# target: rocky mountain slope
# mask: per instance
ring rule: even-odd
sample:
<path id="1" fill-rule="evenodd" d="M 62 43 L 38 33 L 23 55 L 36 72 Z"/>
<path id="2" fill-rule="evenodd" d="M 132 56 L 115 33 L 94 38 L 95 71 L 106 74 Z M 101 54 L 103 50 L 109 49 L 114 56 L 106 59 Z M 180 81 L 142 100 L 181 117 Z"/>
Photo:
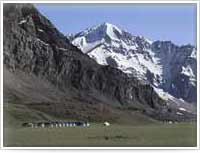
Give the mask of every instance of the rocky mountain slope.
<path id="1" fill-rule="evenodd" d="M 125 73 L 111 66 L 106 66 L 100 65 L 86 54 L 82 53 L 77 47 L 73 46 L 67 38 L 57 30 L 51 22 L 37 11 L 37 10 L 32 4 L 4 4 L 3 20 L 4 28 L 3 46 L 4 78 L 4 104 L 11 103 L 23 104 L 32 109 L 36 109 L 54 116 L 58 116 L 64 118 L 79 118 L 87 120 L 113 119 L 118 118 L 128 110 L 132 113 L 135 109 L 142 115 L 149 116 L 158 119 L 171 119 L 180 120 L 194 117 L 194 114 L 187 110 L 179 110 L 183 106 L 173 107 L 165 100 L 161 99 L 150 84 L 140 80 L 136 77 L 130 77 Z M 105 114 L 103 110 L 107 110 Z M 178 111 L 181 115 L 177 114 Z"/>
<path id="2" fill-rule="evenodd" d="M 109 65 L 116 68 L 121 70 L 126 73 L 130 75 L 135 76 L 141 80 L 145 80 L 150 82 L 151 84 L 161 96 L 165 93 L 168 93 L 177 98 L 182 99 L 187 102 L 196 103 L 197 98 L 196 89 L 196 73 L 197 65 L 196 48 L 190 45 L 178 46 L 169 41 L 157 41 L 153 42 L 140 36 L 135 36 L 131 34 L 124 30 L 122 30 L 116 26 L 109 23 L 104 23 L 85 30 L 73 36 L 70 36 L 72 43 L 82 50 L 83 53 L 88 54 L 92 58 L 96 60 L 99 64 L 104 65 Z"/>

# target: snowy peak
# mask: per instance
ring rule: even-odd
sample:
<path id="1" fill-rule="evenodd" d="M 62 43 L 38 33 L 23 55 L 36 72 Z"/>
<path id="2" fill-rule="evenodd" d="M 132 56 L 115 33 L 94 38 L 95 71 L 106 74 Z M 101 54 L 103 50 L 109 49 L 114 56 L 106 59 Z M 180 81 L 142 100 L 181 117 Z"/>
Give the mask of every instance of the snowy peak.
<path id="1" fill-rule="evenodd" d="M 148 67 L 151 72 L 157 75 L 161 75 L 161 66 L 155 66 L 158 62 L 157 58 L 152 58 L 154 53 L 150 51 L 151 46 L 152 42 L 148 40 L 141 36 L 135 36 L 128 32 L 124 30 L 122 30 L 116 26 L 110 23 L 104 22 L 104 23 L 85 30 L 75 35 L 74 39 L 72 41 L 73 44 L 81 49 L 83 53 L 85 53 L 96 60 L 99 64 L 106 65 L 110 65 L 130 74 L 134 73 L 140 76 L 143 75 L 142 79 L 145 75 Z"/>
<path id="2" fill-rule="evenodd" d="M 136 36 L 130 33 L 125 30 L 123 30 L 112 24 L 106 22 L 104 23 L 87 29 L 75 35 L 71 41 L 74 45 L 81 49 L 83 53 L 88 54 L 92 58 L 99 64 L 104 65 L 109 65 L 116 68 L 121 70 L 126 73 L 130 76 L 134 76 L 141 80 L 147 81 L 155 88 L 159 89 L 158 91 L 163 90 L 163 92 L 169 93 L 177 98 L 181 98 L 187 101 L 194 102 L 196 101 L 196 64 L 196 48 L 190 45 L 180 46 L 175 45 L 172 41 L 157 41 L 153 42 L 141 36 Z"/>
<path id="3" fill-rule="evenodd" d="M 93 42 L 98 40 L 105 39 L 107 35 L 110 39 L 117 40 L 119 40 L 119 35 L 122 33 L 120 29 L 116 26 L 112 24 L 105 22 L 101 24 L 93 27 L 91 28 L 89 28 L 84 31 L 80 33 L 76 36 L 75 37 L 85 36 L 86 38 L 87 43 L 93 43 Z"/>
<path id="4" fill-rule="evenodd" d="M 100 44 L 105 42 L 109 43 L 112 41 L 120 41 L 120 37 L 122 33 L 122 31 L 116 26 L 106 22 L 105 22 L 102 24 L 98 25 L 91 28 L 89 28 L 75 35 L 74 38 L 73 44 L 77 46 L 85 53 L 87 52 L 97 45 L 101 45 Z"/>
<path id="5" fill-rule="evenodd" d="M 109 23 L 105 23 L 103 24 L 106 28 L 106 32 L 107 36 L 109 36 L 110 39 L 114 40 L 118 40 L 118 42 L 122 33 L 122 31 L 116 26 Z"/>
<path id="6" fill-rule="evenodd" d="M 94 48 L 97 46 L 99 46 L 104 43 L 109 43 L 112 41 L 120 41 L 120 37 L 122 33 L 122 31 L 116 26 L 106 22 L 103 23 L 99 25 L 95 26 L 94 26 L 83 31 L 75 35 L 73 39 L 72 43 L 81 49 L 84 53 L 88 53 L 89 52 Z"/>
<path id="7" fill-rule="evenodd" d="M 109 48 L 116 52 L 120 48 L 122 54 L 127 54 L 128 51 L 137 51 L 138 49 L 142 50 L 150 48 L 150 46 L 152 42 L 149 40 L 141 36 L 135 36 L 131 34 L 124 30 L 122 30 L 115 25 L 105 22 L 101 24 L 87 29 L 75 35 L 72 41 L 73 44 L 82 50 L 83 53 L 87 53 L 90 52 L 97 47 L 104 45 L 107 48 Z"/>

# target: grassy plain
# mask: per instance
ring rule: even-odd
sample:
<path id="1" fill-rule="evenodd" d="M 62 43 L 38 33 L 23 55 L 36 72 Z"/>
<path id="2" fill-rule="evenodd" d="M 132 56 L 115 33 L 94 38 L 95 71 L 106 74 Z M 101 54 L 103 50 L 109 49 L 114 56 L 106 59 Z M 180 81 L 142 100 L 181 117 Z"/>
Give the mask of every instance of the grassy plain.
<path id="1" fill-rule="evenodd" d="M 112 123 L 110 127 L 104 127 L 102 123 L 91 123 L 91 126 L 86 128 L 81 127 L 55 128 L 23 128 L 21 125 L 23 122 L 28 120 L 32 121 L 53 120 L 58 120 L 38 111 L 28 110 L 27 108 L 18 105 L 14 107 L 14 104 L 12 107 L 4 108 L 4 134 L 3 138 L 5 147 L 82 147 L 147 147 L 195 147 L 197 143 L 196 140 L 197 132 L 196 123 L 182 123 L 168 124 L 160 122 L 149 122 L 148 124 L 141 120 L 141 122 L 139 123 L 126 124 Z"/>

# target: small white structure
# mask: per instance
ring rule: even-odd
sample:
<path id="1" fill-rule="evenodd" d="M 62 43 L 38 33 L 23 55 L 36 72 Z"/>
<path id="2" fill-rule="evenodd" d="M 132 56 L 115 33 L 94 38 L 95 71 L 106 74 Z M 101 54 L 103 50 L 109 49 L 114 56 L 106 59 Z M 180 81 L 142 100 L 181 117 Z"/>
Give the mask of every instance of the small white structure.
<path id="1" fill-rule="evenodd" d="M 59 127 L 62 127 L 62 123 L 59 123 Z"/>
<path id="2" fill-rule="evenodd" d="M 104 126 L 110 126 L 110 123 L 106 121 L 102 124 L 104 124 Z"/>
<path id="3" fill-rule="evenodd" d="M 170 121 L 167 123 L 171 124 L 174 122 Z"/>
<path id="4" fill-rule="evenodd" d="M 35 128 L 38 128 L 38 125 L 37 124 L 33 124 L 34 129 Z"/>
<path id="5" fill-rule="evenodd" d="M 45 128 L 45 124 L 43 122 L 41 125 L 42 128 Z"/>
<path id="6" fill-rule="evenodd" d="M 33 123 L 29 123 L 29 125 L 32 127 L 30 128 L 34 128 L 34 124 Z"/>

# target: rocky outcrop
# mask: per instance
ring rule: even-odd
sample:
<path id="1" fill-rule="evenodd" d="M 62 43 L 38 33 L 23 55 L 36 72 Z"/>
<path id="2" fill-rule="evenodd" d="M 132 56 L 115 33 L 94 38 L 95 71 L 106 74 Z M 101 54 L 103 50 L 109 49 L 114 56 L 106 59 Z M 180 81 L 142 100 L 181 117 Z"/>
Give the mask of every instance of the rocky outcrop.
<path id="1" fill-rule="evenodd" d="M 180 47 L 173 44 L 172 42 L 168 41 L 157 41 L 152 44 L 152 49 L 156 54 L 157 57 L 160 58 L 162 63 L 165 63 L 163 68 L 163 76 L 164 82 L 159 86 L 169 93 L 177 98 L 179 98 L 183 99 L 188 102 L 191 102 L 196 103 L 197 99 L 197 86 L 196 82 L 197 78 L 197 70 L 196 49 L 195 47 L 190 45 L 180 46 Z"/>

